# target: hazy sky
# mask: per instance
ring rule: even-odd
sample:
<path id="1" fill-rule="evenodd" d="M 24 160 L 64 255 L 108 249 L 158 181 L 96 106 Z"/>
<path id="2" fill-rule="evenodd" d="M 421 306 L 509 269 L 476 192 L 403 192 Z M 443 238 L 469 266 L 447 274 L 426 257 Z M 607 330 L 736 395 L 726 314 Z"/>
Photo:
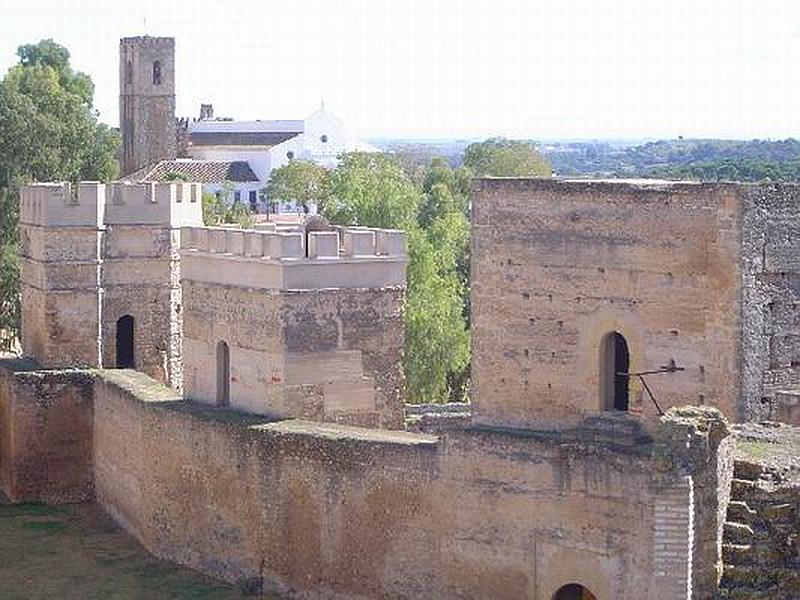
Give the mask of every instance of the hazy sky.
<path id="1" fill-rule="evenodd" d="M 118 38 L 144 34 L 176 37 L 178 116 L 196 116 L 200 102 L 213 102 L 216 114 L 238 118 L 302 118 L 319 106 L 320 98 L 356 133 L 365 136 L 467 137 L 497 135 L 524 137 L 800 137 L 800 0 L 291 0 L 0 0 L 0 74 L 15 62 L 16 46 L 49 37 L 70 48 L 74 66 L 90 74 L 97 86 L 96 103 L 104 122 L 118 124 Z"/>

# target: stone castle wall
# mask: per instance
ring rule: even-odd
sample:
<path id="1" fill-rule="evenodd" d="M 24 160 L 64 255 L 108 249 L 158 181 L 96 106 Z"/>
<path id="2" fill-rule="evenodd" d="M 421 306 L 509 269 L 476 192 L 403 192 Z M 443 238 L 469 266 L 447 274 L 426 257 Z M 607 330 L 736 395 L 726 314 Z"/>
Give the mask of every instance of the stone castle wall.
<path id="1" fill-rule="evenodd" d="M 743 268 L 743 321 L 745 356 L 742 417 L 747 420 L 772 419 L 784 420 L 800 425 L 800 414 L 793 416 L 782 403 L 781 392 L 788 389 L 796 392 L 800 385 L 800 266 L 800 189 L 792 185 L 766 185 L 746 187 L 742 192 L 744 232 L 742 260 Z"/>
<path id="2" fill-rule="evenodd" d="M 40 371 L 31 361 L 0 359 L 0 479 L 5 495 L 13 502 L 38 502 L 59 503 L 91 500 L 94 496 L 93 433 L 92 416 L 94 403 L 93 378 L 88 372 L 71 370 Z"/>
<path id="3" fill-rule="evenodd" d="M 20 397 L 0 394 L 0 411 L 20 402 L 33 410 L 26 421 L 41 423 L 73 414 L 81 428 L 13 431 L 18 447 L 36 449 L 61 439 L 61 462 L 83 456 L 92 458 L 74 463 L 92 469 L 91 487 L 101 505 L 153 553 L 230 581 L 246 582 L 251 589 L 272 589 L 294 597 L 508 597 L 524 597 L 547 600 L 563 585 L 581 582 L 599 598 L 688 598 L 687 590 L 711 585 L 692 576 L 709 570 L 690 566 L 694 541 L 716 526 L 716 515 L 694 499 L 708 456 L 708 425 L 665 421 L 664 442 L 622 449 L 613 445 L 557 438 L 547 434 L 482 428 L 450 432 L 441 437 L 296 420 L 275 421 L 182 400 L 175 392 L 132 370 L 98 371 L 93 385 L 81 371 L 73 371 L 72 388 L 30 387 Z M 23 372 L 6 362 L 1 367 L 19 381 L 42 381 L 42 372 Z M 0 429 L 3 473 L 22 455 L 6 455 L 9 429 Z M 36 500 L 35 488 L 25 499 Z"/>

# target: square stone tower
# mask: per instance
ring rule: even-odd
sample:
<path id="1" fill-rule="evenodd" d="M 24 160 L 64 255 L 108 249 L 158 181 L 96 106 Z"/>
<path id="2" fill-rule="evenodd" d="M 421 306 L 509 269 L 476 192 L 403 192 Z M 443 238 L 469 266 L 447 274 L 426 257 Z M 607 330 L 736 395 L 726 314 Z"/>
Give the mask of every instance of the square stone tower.
<path id="1" fill-rule="evenodd" d="M 559 429 L 579 425 L 590 417 L 626 413 L 654 418 L 659 414 L 650 392 L 663 410 L 682 404 L 713 405 L 735 421 L 776 417 L 779 389 L 800 389 L 800 196 L 800 186 L 617 180 L 603 181 L 544 179 L 488 179 L 476 181 L 472 196 L 472 339 L 473 415 L 480 424 Z"/>
<path id="2" fill-rule="evenodd" d="M 188 183 L 106 184 L 97 183 L 25 185 L 20 194 L 20 225 L 22 276 L 22 352 L 48 368 L 79 366 L 135 368 L 181 391 L 182 385 L 181 336 L 180 227 L 202 224 L 201 185 Z"/>
<path id="3" fill-rule="evenodd" d="M 405 235 L 398 231 L 351 228 L 333 231 L 297 232 L 204 227 L 183 229 L 181 246 L 184 334 L 183 343 L 185 394 L 194 400 L 258 414 L 395 429 L 403 428 L 403 391 L 402 356 L 404 341 Z"/>
<path id="4" fill-rule="evenodd" d="M 181 226 L 202 224 L 201 184 L 184 183 L 155 183 L 133 184 L 113 183 L 107 188 L 100 285 L 102 290 L 101 309 L 102 364 L 106 367 L 134 368 L 182 391 L 181 329 L 182 321 L 179 248 Z"/>
<path id="5" fill-rule="evenodd" d="M 122 134 L 122 148 L 121 171 L 125 175 L 158 160 L 176 157 L 175 86 L 175 43 L 173 37 L 141 37 L 121 38 L 120 43 L 120 126 Z"/>
<path id="6" fill-rule="evenodd" d="M 100 307 L 98 282 L 100 274 L 100 250 L 104 217 L 105 185 L 97 183 L 71 185 L 66 182 L 24 187 L 20 196 L 20 218 L 19 222 L 22 308 L 21 336 L 24 355 L 34 358 L 44 367 L 98 366 L 100 353 Z"/>

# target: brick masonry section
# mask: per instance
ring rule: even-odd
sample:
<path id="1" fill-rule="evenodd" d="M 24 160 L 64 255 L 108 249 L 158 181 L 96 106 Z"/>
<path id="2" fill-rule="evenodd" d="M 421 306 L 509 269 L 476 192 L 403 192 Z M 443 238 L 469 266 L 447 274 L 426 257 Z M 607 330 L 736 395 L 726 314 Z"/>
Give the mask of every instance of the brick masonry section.
<path id="1" fill-rule="evenodd" d="M 654 531 L 654 567 L 656 584 L 660 598 L 692 598 L 692 554 L 694 542 L 693 538 L 694 522 L 693 481 L 687 476 L 682 481 L 658 495 L 655 502 Z"/>

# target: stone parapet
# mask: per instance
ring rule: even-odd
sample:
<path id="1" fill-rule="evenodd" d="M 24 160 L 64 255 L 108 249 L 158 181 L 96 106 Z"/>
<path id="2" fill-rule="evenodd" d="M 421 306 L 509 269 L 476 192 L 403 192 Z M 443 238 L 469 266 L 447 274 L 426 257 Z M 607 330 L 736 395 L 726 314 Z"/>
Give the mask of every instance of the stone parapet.
<path id="1" fill-rule="evenodd" d="M 330 231 L 308 232 L 307 237 L 301 232 L 283 232 L 223 227 L 183 227 L 181 233 L 182 278 L 207 283 L 262 289 L 384 288 L 405 285 L 406 245 L 405 233 L 396 230 L 366 229 L 359 228 Z"/>
<path id="2" fill-rule="evenodd" d="M 101 228 L 105 225 L 163 225 L 173 227 L 185 225 L 200 225 L 202 221 L 202 184 L 177 182 L 159 183 L 138 183 L 116 182 L 109 184 L 94 182 L 83 182 L 76 184 L 60 182 L 56 183 L 38 183 L 22 187 L 20 198 L 20 223 L 24 226 Z"/>
<path id="3" fill-rule="evenodd" d="M 174 227 L 189 225 L 200 225 L 202 221 L 202 186 L 198 183 L 128 183 L 118 182 L 108 186 L 106 197 L 106 216 L 105 223 L 111 225 L 162 224 Z"/>
<path id="4" fill-rule="evenodd" d="M 40 183 L 24 186 L 20 194 L 20 224 L 44 227 L 84 227 L 99 228 L 103 226 L 104 216 L 106 187 L 103 183 L 91 182 L 76 184 L 62 182 L 58 183 Z"/>

